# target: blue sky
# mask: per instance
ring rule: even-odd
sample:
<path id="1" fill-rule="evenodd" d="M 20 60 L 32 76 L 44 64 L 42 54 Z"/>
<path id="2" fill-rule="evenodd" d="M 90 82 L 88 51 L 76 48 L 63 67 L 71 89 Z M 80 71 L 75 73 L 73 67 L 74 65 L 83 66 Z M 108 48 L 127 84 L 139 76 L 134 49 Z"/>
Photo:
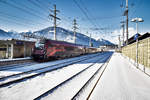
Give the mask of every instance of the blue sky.
<path id="1" fill-rule="evenodd" d="M 92 37 L 97 39 L 102 37 L 111 40 L 113 35 L 115 37 L 113 41 L 117 41 L 115 36 L 119 35 L 121 31 L 120 26 L 120 21 L 126 17 L 122 17 L 122 15 L 124 10 L 125 9 L 120 7 L 122 3 L 124 8 L 125 7 L 125 0 L 0 0 L 0 28 L 8 31 L 11 30 L 20 31 L 18 32 L 25 31 L 30 31 L 28 30 L 34 31 L 42 29 L 53 25 L 53 20 L 47 15 L 54 13 L 49 11 L 49 9 L 53 9 L 53 4 L 56 4 L 57 8 L 57 9 L 61 11 L 58 13 L 58 17 L 62 20 L 57 22 L 57 26 L 63 27 L 67 29 L 72 30 L 73 25 L 72 27 L 73 19 L 76 18 L 77 19 L 78 27 L 78 32 L 80 32 L 87 35 L 92 34 Z M 149 27 L 150 19 L 150 12 L 149 14 L 150 9 L 149 4 L 150 6 L 150 0 L 129 0 L 129 20 L 130 20 L 135 17 L 140 17 L 144 19 L 144 22 L 139 24 L 139 32 L 141 33 L 150 32 L 150 25 Z M 129 31 L 130 36 L 134 34 L 135 30 L 135 23 L 129 22 Z M 102 30 L 92 30 L 94 27 L 104 29 Z M 84 13 L 80 10 L 83 9 L 85 13 Z M 86 33 L 88 30 L 88 34 Z M 85 14 L 86 12 L 87 16 Z"/>

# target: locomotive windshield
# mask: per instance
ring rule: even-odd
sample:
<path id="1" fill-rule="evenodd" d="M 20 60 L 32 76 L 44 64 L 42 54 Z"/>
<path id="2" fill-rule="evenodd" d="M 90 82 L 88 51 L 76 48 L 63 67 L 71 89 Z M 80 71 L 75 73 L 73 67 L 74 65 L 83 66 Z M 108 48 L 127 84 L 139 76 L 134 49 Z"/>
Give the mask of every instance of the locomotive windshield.
<path id="1" fill-rule="evenodd" d="M 44 43 L 46 43 L 42 40 L 38 41 L 37 41 L 35 45 L 36 49 L 43 49 L 44 47 Z"/>

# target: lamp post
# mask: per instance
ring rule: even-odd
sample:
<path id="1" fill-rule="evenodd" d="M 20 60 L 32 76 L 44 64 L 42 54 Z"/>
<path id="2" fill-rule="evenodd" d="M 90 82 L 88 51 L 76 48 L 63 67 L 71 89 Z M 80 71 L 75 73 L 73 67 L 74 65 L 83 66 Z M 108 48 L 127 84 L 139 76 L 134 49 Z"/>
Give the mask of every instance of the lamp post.
<path id="1" fill-rule="evenodd" d="M 138 24 L 139 22 L 143 22 L 144 20 L 141 18 L 134 18 L 130 21 L 133 22 L 137 23 L 136 24 L 136 34 L 134 38 L 136 41 L 136 65 L 137 63 L 136 67 L 138 68 Z"/>
<path id="2" fill-rule="evenodd" d="M 136 31 L 138 34 L 138 22 L 143 22 L 145 21 L 141 18 L 134 18 L 130 21 L 133 22 L 137 23 L 136 24 Z"/>

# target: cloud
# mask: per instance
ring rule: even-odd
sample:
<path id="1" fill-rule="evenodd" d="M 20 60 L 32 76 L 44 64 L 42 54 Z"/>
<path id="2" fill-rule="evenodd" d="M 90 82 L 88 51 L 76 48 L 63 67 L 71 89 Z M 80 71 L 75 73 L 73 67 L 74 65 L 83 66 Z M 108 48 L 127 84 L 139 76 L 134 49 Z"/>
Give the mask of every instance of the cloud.
<path id="1" fill-rule="evenodd" d="M 123 39 L 122 30 L 123 29 L 116 29 L 118 30 L 114 30 L 111 35 L 108 35 L 103 38 L 106 39 L 112 42 L 113 43 L 118 44 L 119 43 L 119 39 L 118 38 L 120 34 L 121 38 L 121 43 Z M 136 31 L 133 27 L 129 27 L 128 31 L 129 29 L 129 38 L 133 36 L 135 33 L 136 35 Z M 125 30 L 124 39 L 125 41 L 126 39 L 126 32 Z"/>

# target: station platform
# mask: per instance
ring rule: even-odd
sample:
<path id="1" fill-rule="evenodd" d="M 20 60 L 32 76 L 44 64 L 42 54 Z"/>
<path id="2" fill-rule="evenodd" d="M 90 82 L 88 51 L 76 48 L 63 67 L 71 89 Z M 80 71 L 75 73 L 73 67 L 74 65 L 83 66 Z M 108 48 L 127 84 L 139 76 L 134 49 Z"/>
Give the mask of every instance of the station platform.
<path id="1" fill-rule="evenodd" d="M 125 58 L 119 53 L 114 53 L 111 58 L 105 71 L 98 83 L 91 96 L 89 100 L 150 100 L 150 77 L 135 67 L 129 60 Z"/>
<path id="2" fill-rule="evenodd" d="M 32 58 L 30 57 L 27 57 L 23 58 L 19 58 L 7 59 L 0 59 L 0 62 L 13 61 L 26 60 L 30 60 Z"/>
<path id="3" fill-rule="evenodd" d="M 27 57 L 23 58 L 19 58 L 7 59 L 0 59 L 0 68 L 2 66 L 14 64 L 22 63 L 27 62 L 31 62 L 32 61 L 31 57 Z"/>

